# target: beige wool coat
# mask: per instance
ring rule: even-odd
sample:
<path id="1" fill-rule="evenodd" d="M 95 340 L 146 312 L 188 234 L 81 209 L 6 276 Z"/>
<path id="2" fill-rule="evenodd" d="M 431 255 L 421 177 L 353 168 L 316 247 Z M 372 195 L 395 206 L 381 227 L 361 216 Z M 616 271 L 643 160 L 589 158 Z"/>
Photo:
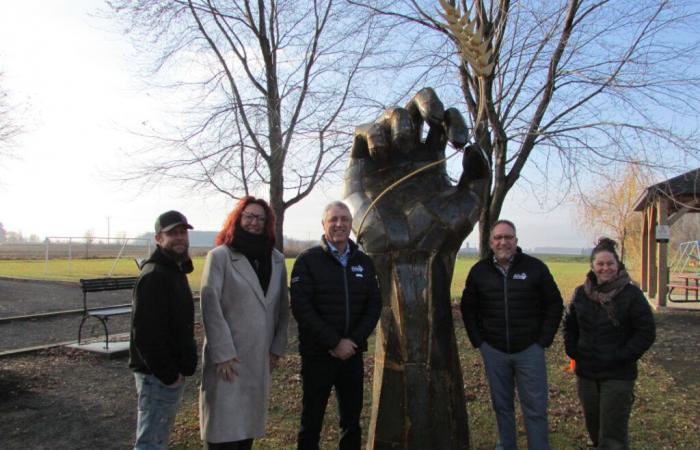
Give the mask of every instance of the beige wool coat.
<path id="1" fill-rule="evenodd" d="M 264 294 L 254 270 L 244 255 L 222 244 L 207 254 L 201 286 L 201 313 L 205 334 L 202 356 L 203 360 L 203 371 L 200 392 L 200 427 L 202 440 L 213 443 L 235 441 L 264 436 L 267 415 L 270 384 L 270 353 L 283 356 L 287 345 L 287 329 L 289 314 L 287 279 L 284 257 L 279 251 L 273 249 L 271 277 L 266 295 Z M 236 357 L 241 361 L 237 364 L 238 376 L 228 383 L 216 375 L 215 364 L 229 360 Z"/>

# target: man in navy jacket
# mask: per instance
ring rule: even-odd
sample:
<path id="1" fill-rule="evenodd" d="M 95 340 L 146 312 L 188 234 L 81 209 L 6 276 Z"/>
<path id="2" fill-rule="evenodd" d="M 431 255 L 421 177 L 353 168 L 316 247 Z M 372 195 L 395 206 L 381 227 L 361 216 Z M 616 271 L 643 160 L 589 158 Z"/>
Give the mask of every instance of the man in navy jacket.
<path id="1" fill-rule="evenodd" d="M 517 450 L 514 404 L 514 390 L 517 386 L 525 421 L 529 449 L 550 450 L 548 438 L 547 405 L 548 390 L 544 349 L 551 345 L 560 322 L 563 309 L 563 300 L 549 269 L 542 261 L 523 253 L 517 245 L 515 224 L 506 220 L 498 220 L 490 230 L 491 255 L 475 264 L 468 275 L 461 303 L 463 319 L 471 344 L 480 350 L 491 390 L 491 398 L 497 421 L 499 436 L 498 450 Z"/>
<path id="2" fill-rule="evenodd" d="M 363 401 L 363 353 L 367 348 L 367 339 L 377 324 L 381 309 L 381 298 L 372 261 L 349 238 L 352 221 L 351 213 L 344 203 L 338 201 L 330 203 L 324 210 L 322 222 L 324 230 L 321 245 L 308 249 L 297 258 L 293 268 L 291 280 L 291 309 L 298 323 L 303 397 L 301 424 L 298 440 L 298 450 L 318 450 L 321 428 L 330 391 L 333 386 L 338 400 L 341 431 L 339 449 L 344 450 L 359 450 L 361 445 L 360 417 Z"/>

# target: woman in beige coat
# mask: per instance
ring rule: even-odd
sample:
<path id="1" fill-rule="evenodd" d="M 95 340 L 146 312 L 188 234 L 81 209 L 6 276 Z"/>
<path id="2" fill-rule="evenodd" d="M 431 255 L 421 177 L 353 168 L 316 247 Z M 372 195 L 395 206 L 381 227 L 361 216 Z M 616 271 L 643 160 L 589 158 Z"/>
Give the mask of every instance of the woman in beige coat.
<path id="1" fill-rule="evenodd" d="M 274 248 L 274 219 L 272 211 L 264 200 L 245 196 L 229 215 L 216 239 L 217 246 L 207 254 L 201 286 L 201 306 L 205 337 L 203 352 L 203 372 L 200 396 L 200 427 L 205 450 L 247 450 L 252 448 L 253 439 L 264 435 L 267 413 L 271 371 L 285 351 L 287 343 L 288 305 L 287 280 L 284 256 Z"/>

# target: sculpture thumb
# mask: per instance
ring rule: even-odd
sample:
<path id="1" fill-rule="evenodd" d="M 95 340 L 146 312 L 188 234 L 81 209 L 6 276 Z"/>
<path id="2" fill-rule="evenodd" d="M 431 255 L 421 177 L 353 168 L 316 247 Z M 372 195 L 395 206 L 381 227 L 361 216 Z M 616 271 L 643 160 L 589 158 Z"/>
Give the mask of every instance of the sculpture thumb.
<path id="1" fill-rule="evenodd" d="M 491 168 L 485 152 L 479 145 L 475 143 L 465 148 L 462 164 L 463 168 L 463 172 L 458 184 L 459 190 L 469 190 L 480 193 L 486 186 L 491 174 Z"/>

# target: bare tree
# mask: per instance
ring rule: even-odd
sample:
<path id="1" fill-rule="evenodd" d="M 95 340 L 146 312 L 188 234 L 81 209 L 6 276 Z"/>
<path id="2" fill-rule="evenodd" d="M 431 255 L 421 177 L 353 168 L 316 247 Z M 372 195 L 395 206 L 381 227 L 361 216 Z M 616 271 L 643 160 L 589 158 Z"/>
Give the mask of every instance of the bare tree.
<path id="1" fill-rule="evenodd" d="M 85 231 L 83 236 L 85 244 L 85 259 L 89 259 L 89 252 L 92 245 L 94 244 L 95 240 L 95 233 L 93 229 L 89 229 Z"/>
<path id="2" fill-rule="evenodd" d="M 17 121 L 17 110 L 15 106 L 10 103 L 7 92 L 0 83 L 0 157 L 4 158 L 12 155 L 12 150 L 14 143 L 14 138 L 23 130 Z M 0 71 L 0 81 L 2 80 L 3 73 Z M 0 164 L 3 162 L 0 159 Z"/>
<path id="3" fill-rule="evenodd" d="M 351 108 L 360 74 L 366 72 L 365 62 L 384 35 L 375 33 L 372 15 L 361 8 L 354 14 L 339 2 L 287 0 L 278 1 L 158 0 L 114 0 L 110 4 L 114 13 L 129 23 L 128 31 L 156 60 L 155 69 L 175 80 L 170 87 L 185 88 L 196 101 L 182 107 L 189 115 L 189 126 L 167 133 L 159 131 L 151 134 L 160 139 L 160 149 L 166 148 L 169 154 L 158 153 L 152 163 L 138 171 L 136 177 L 148 176 L 150 180 L 172 177 L 189 182 L 194 188 L 210 188 L 234 198 L 246 195 L 261 195 L 267 189 L 271 206 L 277 217 L 276 231 L 277 245 L 282 248 L 284 212 L 308 195 L 321 179 L 331 171 L 349 146 L 350 136 L 358 110 Z"/>
<path id="4" fill-rule="evenodd" d="M 591 234 L 594 239 L 604 236 L 612 237 L 620 243 L 622 260 L 628 263 L 634 255 L 640 255 L 641 231 L 641 214 L 634 211 L 635 204 L 646 187 L 652 184 L 652 178 L 649 171 L 631 164 L 626 164 L 620 171 L 612 170 L 608 172 L 608 176 L 600 176 L 595 186 L 585 190 L 576 199 L 578 223 Z M 633 257 L 633 264 L 637 262 Z"/>
<path id="5" fill-rule="evenodd" d="M 610 163 L 627 162 L 674 171 L 697 164 L 700 154 L 695 120 L 700 106 L 698 67 L 699 38 L 693 30 L 700 14 L 700 5 L 691 1 L 635 0 L 539 0 L 524 2 L 501 0 L 471 2 L 470 16 L 483 25 L 488 46 L 492 51 L 493 72 L 482 80 L 458 54 L 459 42 L 445 25 L 436 1 L 375 1 L 349 0 L 381 15 L 395 27 L 404 43 L 405 90 L 398 93 L 406 96 L 414 84 L 440 87 L 440 95 L 453 103 L 447 92 L 460 97 L 472 120 L 476 140 L 486 152 L 491 163 L 491 180 L 482 195 L 484 207 L 479 220 L 481 256 L 488 252 L 488 230 L 501 213 L 504 200 L 517 181 L 525 181 L 540 201 L 546 201 L 553 192 L 557 201 L 562 201 L 582 177 L 602 172 Z M 489 108 L 480 123 L 474 123 L 479 115 L 478 106 L 483 98 Z M 456 2 L 463 13 L 469 9 L 465 0 Z"/>

